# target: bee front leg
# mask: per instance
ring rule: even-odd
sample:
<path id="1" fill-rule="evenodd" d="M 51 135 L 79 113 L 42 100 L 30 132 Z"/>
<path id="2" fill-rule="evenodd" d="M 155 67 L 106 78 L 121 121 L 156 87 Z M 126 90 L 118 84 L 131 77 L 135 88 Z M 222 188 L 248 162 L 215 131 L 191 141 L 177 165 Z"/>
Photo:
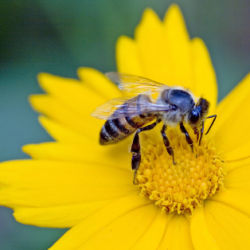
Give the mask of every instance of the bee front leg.
<path id="1" fill-rule="evenodd" d="M 140 165 L 141 159 L 140 141 L 139 137 L 139 133 L 140 133 L 143 131 L 150 130 L 154 128 L 160 121 L 159 118 L 157 121 L 149 125 L 142 128 L 140 128 L 136 131 L 132 144 L 131 148 L 132 158 L 132 163 L 131 161 L 132 166 L 132 170 L 134 170 L 134 175 L 133 184 L 136 184 L 136 175 Z"/>
<path id="2" fill-rule="evenodd" d="M 202 127 L 200 133 L 199 145 L 201 145 L 201 141 L 203 136 L 204 130 L 204 120 L 202 123 Z"/>
<path id="3" fill-rule="evenodd" d="M 174 158 L 174 152 L 170 144 L 168 137 L 167 138 L 166 132 L 167 126 L 164 124 L 161 131 L 161 136 L 162 134 L 164 144 L 169 155 L 172 156 L 173 163 L 174 165 L 176 164 Z"/>
<path id="4" fill-rule="evenodd" d="M 186 140 L 187 142 L 190 146 L 192 150 L 193 153 L 193 141 L 190 136 L 188 132 L 184 126 L 182 122 L 180 124 L 180 128 L 181 132 L 185 134 Z"/>
<path id="5" fill-rule="evenodd" d="M 200 137 L 199 131 L 197 127 L 194 127 L 193 129 L 194 133 L 196 136 L 196 141 L 198 142 L 199 141 L 199 137 Z"/>

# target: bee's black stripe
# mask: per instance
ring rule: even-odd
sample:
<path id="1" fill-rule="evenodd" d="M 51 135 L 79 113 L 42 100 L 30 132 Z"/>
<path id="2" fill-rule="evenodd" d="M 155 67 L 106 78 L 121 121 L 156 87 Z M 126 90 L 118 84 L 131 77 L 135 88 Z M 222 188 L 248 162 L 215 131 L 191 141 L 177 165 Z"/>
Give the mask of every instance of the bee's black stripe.
<path id="1" fill-rule="evenodd" d="M 100 142 L 101 144 L 105 144 L 110 141 L 111 138 L 107 132 L 105 128 L 105 126 L 103 126 L 100 133 Z"/>
<path id="2" fill-rule="evenodd" d="M 110 137 L 115 138 L 119 136 L 119 132 L 118 129 L 113 122 L 113 120 L 111 119 L 109 120 L 107 120 L 105 124 L 105 128 Z"/>
<path id="3" fill-rule="evenodd" d="M 145 117 L 146 119 L 146 116 L 142 114 L 139 114 L 140 118 L 144 119 Z"/>
<path id="4" fill-rule="evenodd" d="M 118 119 L 114 119 L 113 122 L 116 127 L 123 133 L 127 135 L 130 134 L 130 131 L 126 128 L 124 126 L 120 121 L 120 119 L 116 118 Z"/>
<path id="5" fill-rule="evenodd" d="M 133 118 L 131 118 L 127 116 L 128 117 L 125 117 L 126 120 L 130 126 L 134 128 L 138 128 L 138 125 L 131 119 Z"/>

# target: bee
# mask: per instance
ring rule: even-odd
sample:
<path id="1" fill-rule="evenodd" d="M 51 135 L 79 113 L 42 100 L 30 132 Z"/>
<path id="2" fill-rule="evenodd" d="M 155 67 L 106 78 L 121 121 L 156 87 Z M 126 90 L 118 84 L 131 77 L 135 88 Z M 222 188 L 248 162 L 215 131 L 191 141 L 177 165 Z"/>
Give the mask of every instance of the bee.
<path id="1" fill-rule="evenodd" d="M 164 84 L 142 77 L 124 74 L 120 74 L 115 72 L 110 72 L 106 74 L 109 79 L 117 84 L 124 95 L 124 97 L 111 100 L 96 109 L 92 115 L 95 117 L 106 120 L 100 132 L 99 141 L 101 145 L 107 145 L 116 143 L 134 133 L 134 136 L 131 148 L 132 158 L 131 166 L 134 171 L 134 182 L 141 160 L 141 155 L 139 134 L 144 131 L 151 130 L 159 123 L 163 122 L 161 133 L 165 147 L 168 153 L 172 158 L 173 164 L 175 164 L 174 152 L 167 136 L 166 131 L 168 126 L 174 127 L 179 126 L 181 131 L 185 136 L 187 142 L 193 152 L 193 141 L 183 123 L 189 124 L 193 130 L 200 145 L 203 136 L 205 119 L 214 118 L 205 134 L 208 134 L 216 119 L 217 115 L 207 116 L 209 108 L 209 102 L 204 98 L 195 98 L 193 94 L 188 90 L 181 87 L 170 87 Z"/>

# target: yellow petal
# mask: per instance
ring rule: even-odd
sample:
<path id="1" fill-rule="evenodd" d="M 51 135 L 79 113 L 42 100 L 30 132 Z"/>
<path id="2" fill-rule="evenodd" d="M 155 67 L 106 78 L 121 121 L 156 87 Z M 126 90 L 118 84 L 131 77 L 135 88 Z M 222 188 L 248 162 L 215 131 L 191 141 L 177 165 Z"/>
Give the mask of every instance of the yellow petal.
<path id="1" fill-rule="evenodd" d="M 120 91 L 115 84 L 110 81 L 105 75 L 98 71 L 92 68 L 83 67 L 78 69 L 78 74 L 81 80 L 89 87 L 101 96 L 105 96 L 106 100 L 118 97 L 121 95 Z"/>
<path id="2" fill-rule="evenodd" d="M 38 111 L 42 113 L 56 121 L 76 132 L 89 138 L 96 140 L 97 143 L 100 129 L 104 122 L 93 117 L 89 113 L 89 116 L 84 116 L 77 112 L 77 110 L 71 108 L 66 104 L 61 102 L 61 101 L 47 95 L 33 95 L 30 99 L 32 106 Z"/>
<path id="3" fill-rule="evenodd" d="M 1 205 L 6 205 L 12 207 L 21 206 L 44 207 L 80 203 L 87 201 L 97 201 L 108 200 L 123 196 L 137 190 L 132 183 L 132 177 L 130 172 L 124 169 L 97 165 L 93 163 L 89 164 L 68 162 L 37 160 L 20 160 L 18 161 L 5 162 L 0 164 L 0 183 L 2 187 L 0 190 L 0 201 Z"/>
<path id="4" fill-rule="evenodd" d="M 210 102 L 210 106 L 209 110 L 210 114 L 214 113 L 217 100 L 217 87 L 216 78 L 212 63 L 209 54 L 206 47 L 204 43 L 201 39 L 197 38 L 196 38 L 191 41 L 192 58 L 193 67 L 194 75 L 194 93 L 197 97 L 201 97 L 205 98 Z"/>
<path id="5" fill-rule="evenodd" d="M 60 123 L 56 122 L 49 118 L 43 116 L 39 116 L 39 121 L 41 124 L 50 135 L 57 141 L 64 143 L 74 143 L 86 145 L 88 142 L 93 141 L 86 137 L 87 136 L 82 135 L 71 129 L 66 127 Z"/>
<path id="6" fill-rule="evenodd" d="M 169 216 L 166 214 L 159 211 L 156 217 L 153 221 L 151 225 L 147 228 L 146 232 L 141 236 L 132 248 L 134 250 L 147 250 L 158 249 L 160 243 L 165 233 L 167 226 L 168 221 L 171 216 Z"/>
<path id="7" fill-rule="evenodd" d="M 250 216 L 250 194 L 249 196 L 250 184 L 247 190 L 243 188 L 236 188 L 228 187 L 217 194 L 211 198 L 212 200 L 220 202 L 229 206 L 241 212 Z"/>
<path id="8" fill-rule="evenodd" d="M 68 106 L 76 112 L 83 116 L 87 116 L 86 118 L 90 116 L 90 115 L 97 106 L 102 104 L 107 100 L 103 97 L 102 97 L 82 83 L 80 81 L 73 79 L 64 78 L 44 73 L 40 73 L 38 77 L 41 87 L 48 93 L 56 99 Z"/>
<path id="9" fill-rule="evenodd" d="M 243 157 L 238 159 L 230 160 L 225 160 L 225 166 L 224 166 L 226 174 L 229 175 L 231 171 L 232 171 L 239 168 L 246 167 L 250 166 L 250 158 L 248 155 L 247 157 Z"/>
<path id="10" fill-rule="evenodd" d="M 156 249 L 162 250 L 166 249 L 171 250 L 192 250 L 193 248 L 191 239 L 190 234 L 190 225 L 186 218 L 183 216 L 173 216 L 168 223 L 167 227 L 166 232 L 159 246 L 160 247 Z"/>
<path id="11" fill-rule="evenodd" d="M 69 129 L 59 123 L 53 121 L 45 117 L 40 117 L 40 121 L 43 126 L 52 137 L 59 142 L 66 144 L 71 144 L 75 145 L 80 148 L 84 148 L 79 159 L 83 156 L 86 161 L 100 162 L 100 161 L 106 164 L 113 165 L 120 167 L 125 167 L 126 169 L 130 169 L 131 163 L 131 155 L 129 152 L 129 148 L 131 144 L 132 137 L 128 137 L 128 138 L 116 144 L 107 146 L 99 146 L 96 140 L 92 140 Z M 49 147 L 48 150 L 48 154 L 42 147 L 41 149 L 37 146 L 34 147 L 27 146 L 23 147 L 25 152 L 38 159 L 46 159 L 49 153 L 49 159 L 61 159 L 66 160 L 66 159 L 70 160 L 70 151 L 63 156 L 61 150 L 57 152 L 53 150 L 53 154 Z M 119 164 L 113 159 L 119 159 Z M 101 155 L 105 156 L 105 160 L 100 157 Z M 89 153 L 83 154 L 84 151 Z"/>
<path id="12" fill-rule="evenodd" d="M 233 111 L 238 110 L 239 112 L 238 108 L 244 99 L 245 99 L 249 96 L 250 88 L 250 74 L 249 74 L 245 76 L 245 77 L 219 104 L 217 108 L 217 113 L 219 114 L 223 114 L 223 116 L 218 118 L 217 124 L 217 128 L 221 127 L 224 123 L 228 122 Z"/>
<path id="13" fill-rule="evenodd" d="M 226 152 L 220 153 L 223 155 L 224 167 L 226 174 L 227 174 L 226 179 L 226 180 L 230 178 L 228 177 L 232 176 L 233 179 L 233 171 L 231 175 L 231 171 L 241 168 L 247 167 L 250 166 L 250 154 L 249 150 L 250 146 L 250 142 L 246 142 L 244 145 L 240 145 L 240 146 Z M 234 172 L 237 173 L 237 172 L 238 171 Z"/>
<path id="14" fill-rule="evenodd" d="M 221 151 L 225 153 L 229 153 L 236 148 L 241 146 L 248 142 L 250 138 L 250 133 L 248 133 L 249 128 L 250 114 L 248 111 L 250 108 L 250 104 L 249 100 L 250 96 L 250 74 L 248 74 L 236 88 L 220 103 L 216 112 L 218 116 L 215 126 L 216 131 L 215 132 L 216 147 Z"/>
<path id="15" fill-rule="evenodd" d="M 108 147 L 102 146 L 90 141 L 85 144 L 86 145 L 76 144 L 51 142 L 34 145 L 34 144 L 27 145 L 23 147 L 23 151 L 28 154 L 34 159 L 50 160 L 54 160 L 72 162 L 80 162 L 89 163 L 100 164 L 100 166 L 104 165 L 117 168 L 125 168 L 126 170 L 130 170 L 131 155 L 126 148 L 128 146 L 122 148 L 121 145 L 125 145 L 123 144 L 112 145 Z M 114 159 L 119 159 L 119 164 L 118 162 Z"/>
<path id="16" fill-rule="evenodd" d="M 249 159 L 245 165 L 244 161 L 241 166 L 240 164 L 239 166 L 234 168 L 228 173 L 227 174 L 225 178 L 225 185 L 226 187 L 237 188 L 250 188 L 250 162 Z"/>
<path id="17" fill-rule="evenodd" d="M 250 218 L 242 213 L 224 204 L 212 201 L 207 203 L 205 207 L 205 214 L 206 222 L 210 232 L 213 236 L 221 250 L 229 250 L 242 249 L 240 250 L 250 249 L 250 239 L 249 235 L 250 229 Z M 214 249 L 213 247 L 209 249 Z"/>
<path id="18" fill-rule="evenodd" d="M 227 163 L 239 162 L 247 160 L 249 157 L 250 159 L 250 141 L 246 141 L 243 145 L 240 145 L 237 147 L 225 152 L 223 152 L 223 160 Z"/>
<path id="19" fill-rule="evenodd" d="M 120 250 L 124 249 L 125 250 L 133 248 L 134 244 L 140 239 L 146 230 L 151 227 L 152 223 L 156 216 L 157 208 L 150 206 L 139 208 L 132 211 L 117 219 L 110 224 L 103 228 L 96 234 L 89 238 L 87 242 L 82 244 L 81 249 L 98 249 L 100 248 L 105 249 L 117 249 L 118 245 Z M 153 241 L 155 240 L 151 239 Z"/>
<path id="20" fill-rule="evenodd" d="M 180 10 L 178 6 L 174 4 L 168 10 L 164 19 L 165 39 L 165 46 L 167 50 L 167 56 L 164 60 L 169 62 L 164 64 L 167 70 L 171 70 L 171 77 L 169 80 L 170 84 L 173 85 L 182 86 L 193 90 L 193 80 L 194 80 L 192 75 L 191 46 L 188 33 L 186 28 L 184 19 Z M 168 69 L 167 66 L 171 63 L 171 67 Z"/>
<path id="21" fill-rule="evenodd" d="M 139 56 L 136 43 L 132 39 L 125 36 L 121 36 L 118 40 L 117 42 L 116 49 L 116 58 L 118 70 L 120 72 L 130 74 L 141 76 L 145 75 L 144 74 L 142 70 L 141 64 L 141 60 L 139 60 Z"/>
<path id="22" fill-rule="evenodd" d="M 91 249 L 114 249 L 108 245 L 116 243 L 116 250 L 118 245 L 120 250 L 124 245 L 126 246 L 134 240 L 133 235 L 138 236 L 142 227 L 142 233 L 145 229 L 155 217 L 156 213 L 156 209 L 154 205 L 149 205 L 149 201 L 137 195 L 131 195 L 115 201 L 92 215 L 88 216 L 83 222 L 70 229 L 64 236 L 55 243 L 51 249 L 87 249 L 86 244 L 89 240 L 89 244 L 99 244 L 99 246 Z M 101 237 L 102 240 L 98 240 L 91 241 L 96 237 Z M 111 237 L 109 232 L 114 234 L 117 237 Z M 105 239 L 105 236 L 112 238 Z M 123 230 L 127 230 L 125 235 Z M 132 231 L 136 229 L 140 231 Z"/>
<path id="23" fill-rule="evenodd" d="M 216 250 L 220 250 L 220 249 L 214 237 L 209 230 L 206 223 L 203 206 L 200 208 L 196 208 L 191 218 L 191 233 L 193 245 L 195 250 L 212 250 L 210 249 Z"/>
<path id="24" fill-rule="evenodd" d="M 112 201 L 106 200 L 104 201 L 99 201 L 87 202 L 76 204 L 63 205 L 46 207 L 16 207 L 13 214 L 16 220 L 21 223 L 26 224 L 33 225 L 41 227 L 66 228 L 71 227 L 79 223 L 88 216 L 106 205 Z"/>
<path id="25" fill-rule="evenodd" d="M 167 51 L 166 44 L 164 38 L 164 33 L 163 24 L 153 10 L 149 9 L 146 9 L 143 14 L 142 20 L 136 29 L 135 34 L 135 39 L 138 53 L 141 65 L 143 76 L 147 77 L 160 82 L 168 83 L 170 79 L 168 76 L 169 72 L 171 72 L 170 65 L 167 55 Z M 127 62 L 128 65 L 131 62 Z"/>

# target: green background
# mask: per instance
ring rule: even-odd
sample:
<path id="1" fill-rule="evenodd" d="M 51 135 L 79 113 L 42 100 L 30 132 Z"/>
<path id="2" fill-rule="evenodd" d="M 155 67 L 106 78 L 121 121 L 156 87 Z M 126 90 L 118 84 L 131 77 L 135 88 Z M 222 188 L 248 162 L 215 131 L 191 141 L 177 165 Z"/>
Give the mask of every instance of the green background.
<path id="1" fill-rule="evenodd" d="M 47 72 L 67 77 L 76 77 L 76 69 L 80 66 L 94 67 L 102 71 L 115 71 L 115 44 L 118 37 L 123 34 L 131 36 L 142 15 L 143 10 L 147 7 L 153 8 L 162 19 L 167 8 L 173 2 L 166 0 L 77 0 L 73 1 L 59 0 L 0 0 L 0 140 L 0 161 L 27 157 L 21 151 L 21 146 L 25 144 L 51 140 L 49 136 L 40 126 L 37 121 L 37 115 L 29 106 L 27 98 L 31 93 L 41 93 L 36 80 L 36 75 L 40 72 Z M 205 40 L 210 52 L 217 75 L 220 99 L 226 95 L 246 74 L 249 70 L 250 54 L 250 43 L 249 20 L 250 6 L 246 0 L 202 0 L 176 0 L 183 12 L 191 37 L 198 36 Z M 0 249 L 47 249 L 65 230 L 40 228 L 19 224 L 13 218 L 9 209 L 0 207 Z"/>

